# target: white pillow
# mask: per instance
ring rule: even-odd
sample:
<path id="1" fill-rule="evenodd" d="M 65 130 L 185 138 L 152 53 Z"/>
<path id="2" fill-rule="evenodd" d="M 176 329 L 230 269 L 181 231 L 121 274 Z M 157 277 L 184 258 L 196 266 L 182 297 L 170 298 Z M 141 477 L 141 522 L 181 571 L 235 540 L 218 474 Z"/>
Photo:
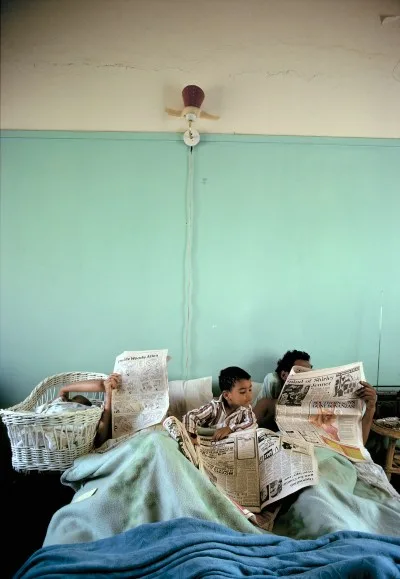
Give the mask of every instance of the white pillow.
<path id="1" fill-rule="evenodd" d="M 190 410 L 201 407 L 211 401 L 213 397 L 212 386 L 212 376 L 185 381 L 183 380 L 178 380 L 169 382 L 169 396 L 170 402 L 168 414 L 182 420 L 182 417 Z"/>

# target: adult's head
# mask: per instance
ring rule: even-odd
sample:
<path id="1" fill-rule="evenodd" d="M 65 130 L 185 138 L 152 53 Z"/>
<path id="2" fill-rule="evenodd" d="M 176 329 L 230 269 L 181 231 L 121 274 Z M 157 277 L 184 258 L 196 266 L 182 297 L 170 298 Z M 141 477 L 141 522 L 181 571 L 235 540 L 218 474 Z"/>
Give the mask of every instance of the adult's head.
<path id="1" fill-rule="evenodd" d="M 286 380 L 293 366 L 301 366 L 309 369 L 313 368 L 310 362 L 310 356 L 307 352 L 296 350 L 292 350 L 286 352 L 282 358 L 278 361 L 277 366 L 275 371 L 282 383 L 283 384 Z"/>

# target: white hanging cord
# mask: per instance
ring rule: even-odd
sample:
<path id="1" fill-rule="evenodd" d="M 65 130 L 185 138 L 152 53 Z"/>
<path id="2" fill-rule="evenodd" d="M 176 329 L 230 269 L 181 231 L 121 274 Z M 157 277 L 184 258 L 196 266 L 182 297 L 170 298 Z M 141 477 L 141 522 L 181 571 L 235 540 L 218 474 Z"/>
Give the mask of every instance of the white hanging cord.
<path id="1" fill-rule="evenodd" d="M 193 232 L 193 202 L 194 180 L 194 162 L 193 149 L 191 146 L 188 151 L 188 166 L 186 196 L 186 242 L 185 265 L 185 279 L 184 326 L 184 338 L 183 342 L 184 346 L 183 357 L 183 379 L 188 380 L 190 376 L 191 366 L 191 355 L 192 345 L 191 341 L 192 327 L 192 254 Z"/>
<path id="2" fill-rule="evenodd" d="M 377 371 L 376 387 L 380 386 L 379 385 L 380 364 L 381 344 L 382 335 L 383 315 L 383 289 L 381 292 L 380 319 L 379 320 L 379 331 L 378 350 Z"/>

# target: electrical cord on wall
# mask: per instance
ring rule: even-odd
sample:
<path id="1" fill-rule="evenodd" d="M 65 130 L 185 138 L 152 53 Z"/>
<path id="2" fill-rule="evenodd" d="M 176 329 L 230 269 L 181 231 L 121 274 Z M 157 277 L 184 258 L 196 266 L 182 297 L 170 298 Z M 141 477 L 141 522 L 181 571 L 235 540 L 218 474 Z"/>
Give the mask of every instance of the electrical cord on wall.
<path id="1" fill-rule="evenodd" d="M 381 344 L 382 338 L 383 315 L 383 290 L 381 290 L 381 297 L 380 295 L 381 300 L 380 307 L 379 328 L 378 350 L 377 366 L 377 370 L 376 387 L 379 387 L 380 370 Z"/>
<path id="2" fill-rule="evenodd" d="M 186 199 L 186 240 L 185 263 L 185 281 L 184 304 L 184 325 L 183 348 L 183 379 L 188 380 L 190 376 L 191 366 L 191 354 L 192 346 L 191 342 L 192 328 L 192 257 L 193 235 L 193 216 L 194 194 L 194 163 L 193 146 L 188 149 L 188 167 L 187 176 Z"/>

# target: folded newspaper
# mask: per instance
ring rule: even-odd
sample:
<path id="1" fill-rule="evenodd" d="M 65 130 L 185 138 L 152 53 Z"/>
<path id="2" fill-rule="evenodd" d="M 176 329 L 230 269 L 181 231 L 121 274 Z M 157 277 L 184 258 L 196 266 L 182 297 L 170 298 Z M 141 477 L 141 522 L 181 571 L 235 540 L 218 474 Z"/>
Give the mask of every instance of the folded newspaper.
<path id="1" fill-rule="evenodd" d="M 298 442 L 264 429 L 239 431 L 220 441 L 213 441 L 214 429 L 198 428 L 198 444 L 194 446 L 183 424 L 173 416 L 164 421 L 164 426 L 173 438 L 177 440 L 184 455 L 210 479 L 229 499 L 254 513 L 260 513 L 268 506 L 305 487 L 318 483 L 318 471 L 313 445 L 306 442 Z"/>
<path id="2" fill-rule="evenodd" d="M 361 388 L 360 381 L 365 380 L 363 364 L 359 362 L 343 366 L 320 370 L 310 370 L 300 367 L 294 367 L 287 378 L 278 400 L 276 408 L 276 422 L 281 433 L 293 441 L 313 443 L 317 446 L 325 446 L 343 455 L 353 461 L 362 461 L 370 456 L 363 445 L 362 426 L 362 418 L 365 411 L 365 403 L 357 397 L 357 391 Z"/>
<path id="3" fill-rule="evenodd" d="M 137 432 L 143 429 L 161 423 L 168 411 L 169 403 L 167 364 L 167 350 L 153 350 L 151 351 L 126 351 L 117 357 L 114 368 L 114 372 L 121 374 L 121 388 L 113 391 L 112 400 L 112 437 L 116 438 Z"/>

